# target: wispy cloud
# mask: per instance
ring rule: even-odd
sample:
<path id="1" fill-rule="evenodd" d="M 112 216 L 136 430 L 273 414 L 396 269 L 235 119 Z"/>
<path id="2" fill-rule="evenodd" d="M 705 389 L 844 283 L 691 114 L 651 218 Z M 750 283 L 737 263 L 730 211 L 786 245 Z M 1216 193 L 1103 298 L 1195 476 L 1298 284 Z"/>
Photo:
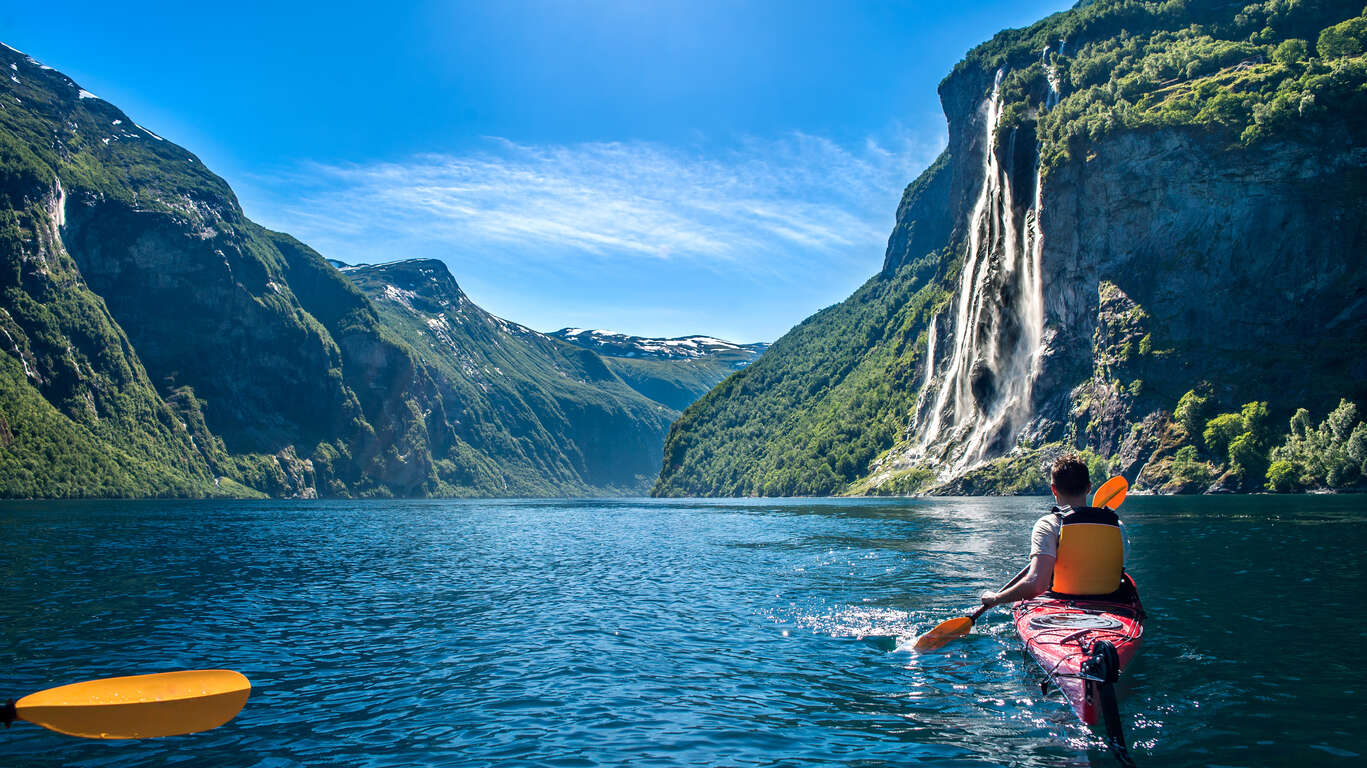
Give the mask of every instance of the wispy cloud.
<path id="1" fill-rule="evenodd" d="M 328 255 L 351 261 L 371 259 L 374 249 L 397 242 L 457 246 L 462 253 L 482 252 L 481 258 L 609 261 L 650 259 L 693 260 L 714 269 L 767 272 L 778 262 L 840 258 L 852 253 L 881 253 L 902 187 L 931 160 L 940 147 L 907 139 L 881 143 L 870 139 L 848 147 L 820 137 L 794 133 L 773 141 L 747 140 L 731 148 L 710 153 L 641 142 L 535 146 L 494 138 L 484 150 L 458 155 L 426 153 L 402 161 L 355 165 L 306 164 L 289 172 L 254 180 L 273 200 L 249 212 L 312 243 L 327 245 Z"/>

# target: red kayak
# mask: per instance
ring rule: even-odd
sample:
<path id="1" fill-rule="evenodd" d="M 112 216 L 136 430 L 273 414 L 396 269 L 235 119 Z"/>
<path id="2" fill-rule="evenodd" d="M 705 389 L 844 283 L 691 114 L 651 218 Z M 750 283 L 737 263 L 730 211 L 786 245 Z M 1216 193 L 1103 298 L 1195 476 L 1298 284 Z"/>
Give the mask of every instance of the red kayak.
<path id="1" fill-rule="evenodd" d="M 1112 602 L 1108 600 L 1066 599 L 1042 596 L 1017 603 L 1013 613 L 1015 627 L 1027 650 L 1066 698 L 1083 723 L 1093 726 L 1103 719 L 1111 748 L 1123 764 L 1130 764 L 1115 698 L 1114 685 L 1118 676 L 1139 651 L 1143 633 L 1144 614 L 1135 590 L 1130 590 L 1135 596 L 1132 602 Z"/>

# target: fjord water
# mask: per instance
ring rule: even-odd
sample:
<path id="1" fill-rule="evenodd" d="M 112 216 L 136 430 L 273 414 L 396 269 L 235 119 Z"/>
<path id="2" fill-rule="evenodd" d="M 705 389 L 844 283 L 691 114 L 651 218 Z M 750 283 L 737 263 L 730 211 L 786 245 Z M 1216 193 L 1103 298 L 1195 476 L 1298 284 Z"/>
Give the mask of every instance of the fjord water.
<path id="1" fill-rule="evenodd" d="M 19 723 L 0 736 L 0 763 L 7 766 L 814 765 L 1109 765 L 1110 759 L 1059 699 L 1040 695 L 1040 675 L 1020 650 L 1003 609 L 984 618 L 977 633 L 932 656 L 885 650 L 861 636 L 911 634 L 972 607 L 977 593 L 1008 578 L 1023 563 L 1031 521 L 1048 506 L 1041 499 L 197 502 L 43 502 L 0 505 L 3 599 L 0 603 L 1 698 L 95 677 L 221 666 L 243 671 L 256 685 L 244 711 L 228 726 L 200 735 L 135 742 L 85 742 Z M 1351 765 L 1366 755 L 1363 586 L 1367 514 L 1356 497 L 1129 498 L 1121 511 L 1131 535 L 1131 564 L 1151 616 L 1145 648 L 1129 672 L 1122 707 L 1139 764 L 1175 766 Z"/>

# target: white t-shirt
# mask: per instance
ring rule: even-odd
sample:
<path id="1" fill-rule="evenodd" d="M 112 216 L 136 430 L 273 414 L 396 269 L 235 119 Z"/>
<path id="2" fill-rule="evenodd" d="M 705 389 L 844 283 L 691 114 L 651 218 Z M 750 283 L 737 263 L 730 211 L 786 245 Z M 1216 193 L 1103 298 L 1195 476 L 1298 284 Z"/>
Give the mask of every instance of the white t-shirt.
<path id="1" fill-rule="evenodd" d="M 1031 556 L 1041 554 L 1057 557 L 1058 542 L 1060 537 L 1061 517 L 1051 512 L 1038 519 L 1033 528 L 1031 540 Z M 1128 536 L 1123 521 L 1119 523 L 1122 539 L 1123 556 L 1127 561 L 1128 551 Z M 1072 509 L 1064 506 L 1059 510 L 1066 514 Z"/>

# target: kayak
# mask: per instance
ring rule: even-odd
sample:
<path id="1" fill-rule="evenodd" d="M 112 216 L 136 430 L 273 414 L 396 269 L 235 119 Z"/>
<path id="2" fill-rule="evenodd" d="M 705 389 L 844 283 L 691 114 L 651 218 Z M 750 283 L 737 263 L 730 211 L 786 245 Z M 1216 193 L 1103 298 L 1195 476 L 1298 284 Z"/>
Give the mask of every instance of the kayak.
<path id="1" fill-rule="evenodd" d="M 1115 681 L 1139 651 L 1143 635 L 1144 612 L 1135 591 L 1134 602 L 1056 598 L 1045 595 L 1016 603 L 1012 619 L 1026 650 L 1045 671 L 1054 687 L 1061 692 L 1082 722 L 1089 726 L 1104 722 L 1110 747 L 1123 764 L 1130 764 L 1115 698 Z"/>

